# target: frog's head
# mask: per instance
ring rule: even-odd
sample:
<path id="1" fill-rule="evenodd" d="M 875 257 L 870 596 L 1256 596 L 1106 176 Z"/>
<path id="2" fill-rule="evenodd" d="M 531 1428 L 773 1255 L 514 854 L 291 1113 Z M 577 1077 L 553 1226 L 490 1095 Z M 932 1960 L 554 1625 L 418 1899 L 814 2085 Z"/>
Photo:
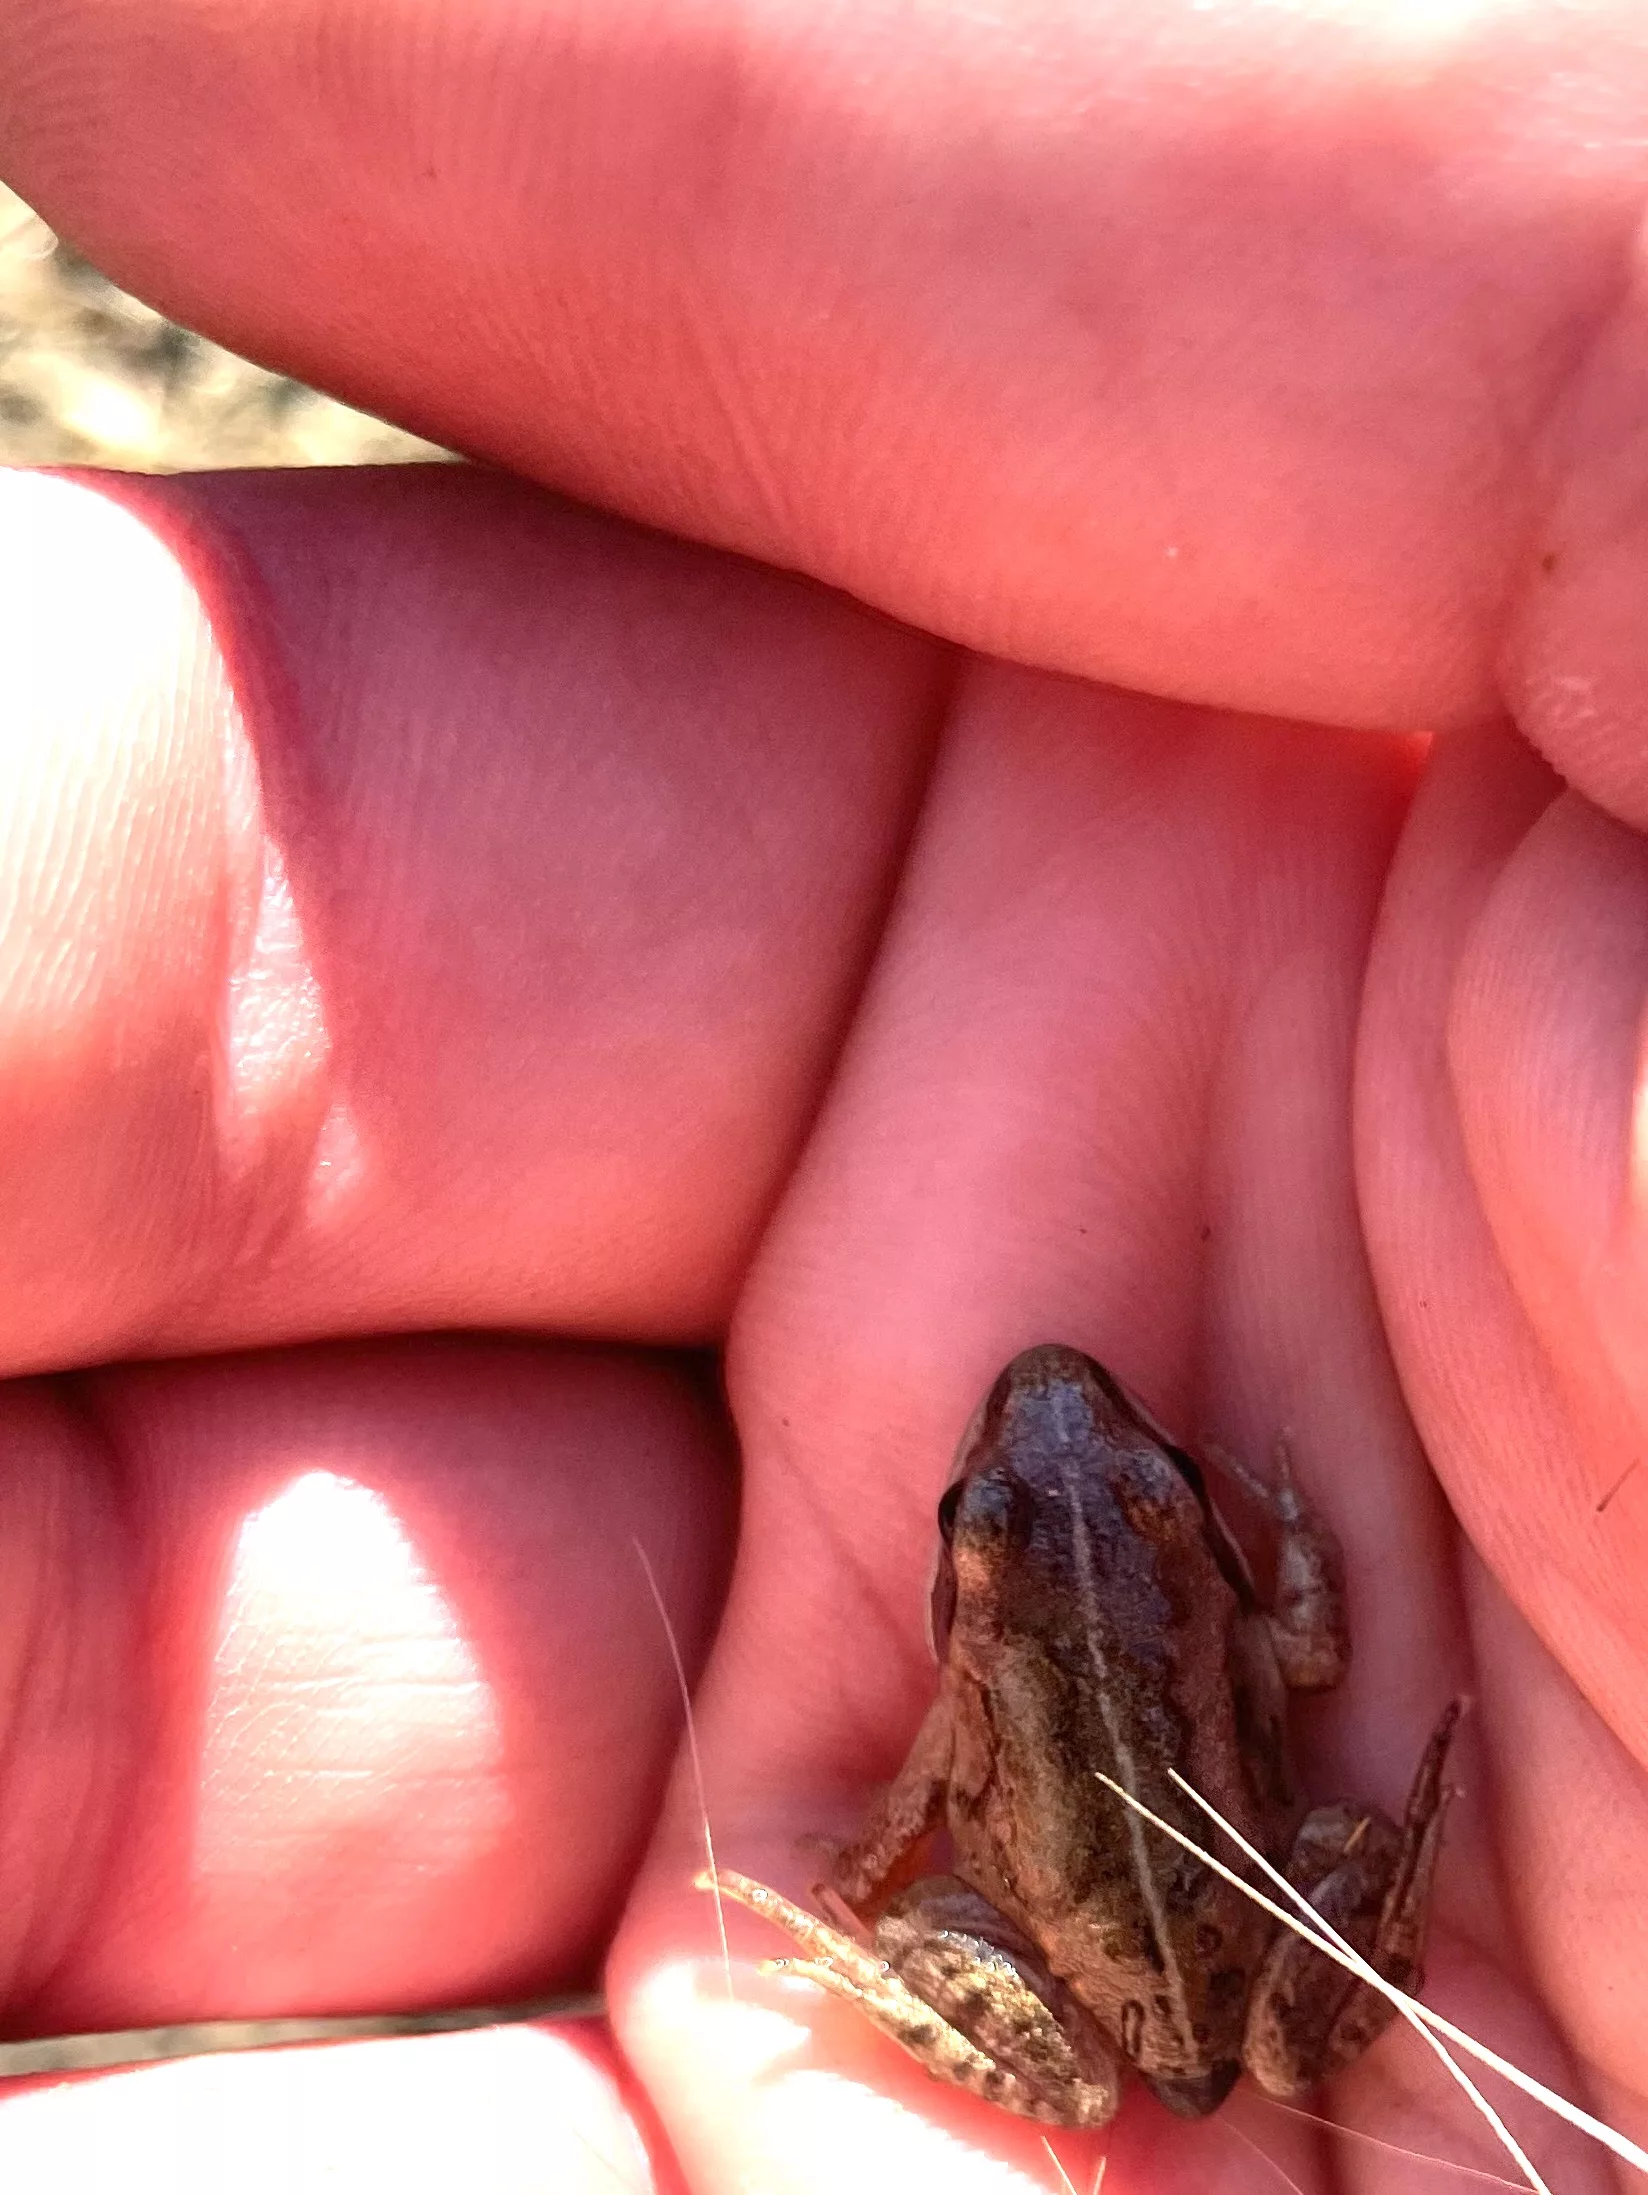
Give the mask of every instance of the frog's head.
<path id="1" fill-rule="evenodd" d="M 1144 1445 L 1165 1450 L 1178 1460 L 1184 1453 L 1145 1405 L 1099 1361 L 1074 1346 L 1044 1342 L 1020 1352 L 1004 1368 L 973 1415 L 958 1447 L 950 1482 L 960 1481 L 981 1457 L 1016 1448 L 1082 1449 L 1100 1443 L 1124 1449 Z"/>
<path id="2" fill-rule="evenodd" d="M 1149 1457 L 1168 1461 L 1195 1497 L 1209 1550 L 1243 1605 L 1251 1604 L 1254 1590 L 1244 1559 L 1210 1499 L 1203 1469 L 1129 1389 L 1093 1357 L 1066 1343 L 1041 1343 L 1016 1354 L 995 1380 L 962 1435 L 938 1510 L 939 1537 L 928 1600 L 928 1640 L 942 1664 L 960 1596 L 968 1590 L 962 1572 L 973 1575 L 982 1608 L 992 1578 L 1001 1576 L 1015 1544 L 1033 1530 L 1036 1489 L 1067 1476 L 1070 1459 Z"/>
<path id="3" fill-rule="evenodd" d="M 1022 1351 L 1002 1371 L 973 1415 L 959 1443 L 950 1477 L 938 1507 L 939 1540 L 929 1592 L 928 1641 L 942 1663 L 967 1574 L 982 1595 L 1033 1526 L 1036 1489 L 1052 1459 L 1101 1451 L 1158 1450 L 1165 1440 L 1119 1382 L 1094 1359 L 1068 1344 L 1044 1343 Z"/>

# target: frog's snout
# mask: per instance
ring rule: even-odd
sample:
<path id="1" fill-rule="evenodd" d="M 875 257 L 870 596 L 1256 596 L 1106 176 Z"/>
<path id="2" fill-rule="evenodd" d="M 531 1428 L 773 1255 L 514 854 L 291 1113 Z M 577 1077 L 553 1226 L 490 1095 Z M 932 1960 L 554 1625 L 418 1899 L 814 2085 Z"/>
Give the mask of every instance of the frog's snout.
<path id="1" fill-rule="evenodd" d="M 1217 2063 L 1204 2073 L 1171 2078 L 1141 2075 L 1144 2084 L 1170 2112 L 1181 2118 L 1198 2119 L 1209 2115 L 1221 2105 L 1241 2074 L 1239 2060 L 1231 2059 Z"/>

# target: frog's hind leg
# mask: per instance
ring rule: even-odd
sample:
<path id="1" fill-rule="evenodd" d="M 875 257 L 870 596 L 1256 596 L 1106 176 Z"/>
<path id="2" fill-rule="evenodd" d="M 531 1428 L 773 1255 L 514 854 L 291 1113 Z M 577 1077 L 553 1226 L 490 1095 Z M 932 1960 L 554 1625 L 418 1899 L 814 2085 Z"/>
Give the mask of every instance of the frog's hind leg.
<path id="1" fill-rule="evenodd" d="M 1376 1808 L 1339 1803 L 1314 1810 L 1300 1828 L 1286 1873 L 1314 1907 L 1383 1978 L 1407 1994 L 1416 1994 L 1423 1982 L 1423 1951 L 1432 1885 L 1450 1792 L 1441 1778 L 1461 1707 L 1457 1700 L 1445 1710 L 1419 1761 L 1400 1830 Z M 1397 2016 L 1394 2004 L 1290 1932 L 1278 1936 L 1258 1973 L 1250 1998 L 1242 2058 L 1262 2088 L 1280 2099 L 1304 2095 L 1357 2058 Z"/>
<path id="2" fill-rule="evenodd" d="M 806 1956 L 765 1961 L 763 1971 L 811 1981 L 848 2002 L 918 2061 L 929 2074 L 1015 2113 L 1048 2124 L 1077 2127 L 1108 2124 L 1119 2104 L 1120 2080 L 1114 2056 L 1097 2025 L 988 1902 L 953 1878 L 931 1878 L 900 1894 L 878 1921 L 873 1952 L 763 1884 L 724 1871 L 718 1878 L 722 1894 L 760 1914 L 793 1938 Z"/>
<path id="3" fill-rule="evenodd" d="M 1105 2125 L 1116 2115 L 1121 2091 L 1118 2055 L 1096 2019 L 1051 1970 L 1035 1946 L 986 1898 L 956 1877 L 931 1877 L 914 1884 L 891 1902 L 876 1924 L 875 1947 L 906 1985 L 983 2055 L 999 2077 L 1009 2078 L 1050 2109 L 1026 2112 L 1069 2126 Z"/>

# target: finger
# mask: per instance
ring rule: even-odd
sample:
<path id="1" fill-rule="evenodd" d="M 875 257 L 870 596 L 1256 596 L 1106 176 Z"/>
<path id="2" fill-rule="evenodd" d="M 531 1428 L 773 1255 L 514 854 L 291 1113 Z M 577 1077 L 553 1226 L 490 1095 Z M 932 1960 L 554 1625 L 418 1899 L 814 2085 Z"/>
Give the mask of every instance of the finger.
<path id="1" fill-rule="evenodd" d="M 122 8 L 11 0 L 0 19 L 0 117 L 15 183 L 107 267 L 192 323 L 434 435 L 670 526 L 817 573 L 920 624 L 988 649 L 1149 689 L 1304 717 L 1406 725 L 1477 717 L 1493 700 L 1502 617 L 1551 549 L 1628 572 L 1643 554 L 1634 456 L 1621 485 L 1619 419 L 1641 372 L 1644 316 L 1629 274 L 1648 158 L 1638 128 L 1646 64 L 1629 0 L 1584 9 L 1153 10 L 1022 6 L 1009 19 L 936 7 L 836 11 L 827 37 L 804 35 L 789 7 L 551 8 L 476 17 L 453 0 L 210 12 L 184 0 Z"/>
<path id="2" fill-rule="evenodd" d="M 1634 1889 L 1648 1830 L 1648 1782 L 1639 1759 L 1615 1738 L 1491 1576 L 1473 1561 L 1464 1570 L 1474 1630 L 1482 1644 L 1482 1716 L 1494 1738 L 1488 1756 L 1495 1806 L 1514 1865 L 1505 1869 L 1504 1894 L 1531 1980 L 1568 2040 L 1568 2064 L 1548 2071 L 1521 2051 L 1511 2055 L 1626 2134 L 1642 2140 L 1647 1931 Z"/>
<path id="3" fill-rule="evenodd" d="M 1505 1897 L 1535 1979 L 1590 2064 L 1614 2081 L 1642 2087 L 1640 1962 L 1601 1888 L 1636 1868 L 1645 1832 L 1643 1676 L 1648 1640 L 1640 1600 L 1646 1512 L 1635 1460 L 1642 1441 L 1641 1341 L 1632 1333 L 1637 1225 L 1633 1184 L 1643 887 L 1640 845 L 1570 792 L 1507 731 L 1440 748 L 1392 875 L 1360 1054 L 1359 1173 L 1372 1257 L 1406 1394 L 1468 1537 L 1541 1646 L 1485 1580 L 1472 1585 L 1473 1626 L 1480 1636 L 1487 1769 L 1506 1840 Z M 1553 1838 L 1576 1849 L 1559 1889 Z"/>
<path id="4" fill-rule="evenodd" d="M 1633 1180 L 1645 871 L 1636 839 L 1557 786 L 1548 771 L 1506 734 L 1486 734 L 1440 754 L 1395 872 L 1370 993 L 1361 1149 L 1372 1248 L 1407 1387 L 1471 1540 L 1632 1751 L 1648 1758 L 1643 1679 L 1648 1643 L 1639 1585 L 1646 1524 L 1631 1468 L 1647 1411 L 1632 1271 L 1642 1257 Z"/>
<path id="5" fill-rule="evenodd" d="M 0 860 L 12 906 L 0 970 L 0 1287 L 8 1364 L 29 1367 L 402 1325 L 509 1324 L 695 1336 L 715 1330 L 811 1107 L 857 985 L 926 762 L 940 663 L 932 648 L 809 587 L 583 515 L 498 478 L 429 469 L 86 486 L 14 476 L 7 493 L 5 604 L 16 735 L 5 745 Z"/>
<path id="6" fill-rule="evenodd" d="M 16 2023 L 44 2033 L 257 2013 L 391 2010 L 534 1995 L 589 1971 L 649 1830 L 681 1715 L 671 1651 L 646 1583 L 643 1549 L 690 1672 L 709 1636 L 727 1547 L 730 1485 L 718 1432 L 690 1382 L 663 1361 L 499 1342 L 427 1340 L 105 1371 L 69 1386 L 21 1382 L 7 1390 L 5 1738 L 0 1977 Z"/>

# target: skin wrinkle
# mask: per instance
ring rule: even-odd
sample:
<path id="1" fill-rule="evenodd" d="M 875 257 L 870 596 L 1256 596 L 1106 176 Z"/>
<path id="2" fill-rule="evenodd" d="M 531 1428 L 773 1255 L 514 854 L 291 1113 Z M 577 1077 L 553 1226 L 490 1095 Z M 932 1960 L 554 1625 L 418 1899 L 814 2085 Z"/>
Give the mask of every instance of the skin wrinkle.
<path id="1" fill-rule="evenodd" d="M 1628 1219 L 1630 1109 L 1622 1094 L 1632 1078 L 1635 1046 L 1625 1040 L 1640 1018 L 1640 982 L 1633 940 L 1642 895 L 1637 842 L 1570 792 L 1559 796 L 1528 825 L 1485 894 L 1464 939 L 1448 1019 L 1448 1064 L 1466 1155 L 1488 1225 L 1553 1366 L 1594 1358 L 1585 1379 L 1570 1382 L 1569 1407 L 1583 1413 L 1590 1397 L 1615 1389 L 1593 1433 L 1602 1457 L 1629 1452 L 1641 1381 L 1611 1347 L 1611 1296 L 1629 1294 L 1629 1244 L 1620 1242 Z M 1551 934 L 1546 918 L 1552 869 L 1597 879 L 1561 936 Z M 1576 958 L 1590 970 L 1582 1073 L 1576 1074 L 1570 973 Z M 1573 1526 L 1582 1525 L 1598 1491 L 1578 1484 L 1568 1489 Z M 1480 1070 L 1506 1031 L 1511 1039 L 1506 1064 L 1490 1077 Z"/>
<path id="2" fill-rule="evenodd" d="M 862 1018 L 865 1002 L 876 984 L 883 955 L 897 923 L 899 902 L 910 875 L 956 707 L 966 661 L 960 651 L 944 648 L 938 652 L 943 674 L 931 679 L 927 703 L 912 739 L 921 760 L 909 783 L 906 807 L 892 857 L 888 860 L 868 914 L 859 961 L 842 993 L 838 1041 L 828 1047 L 816 1088 L 797 1111 L 787 1163 L 775 1174 L 770 1198 L 755 1227 L 739 1279 L 740 1291 L 761 1260 L 763 1247 L 821 1120 L 828 1108 L 835 1085 L 847 1067 L 853 1051 L 853 1033 Z M 730 1361 L 727 1391 L 735 1391 Z"/>

